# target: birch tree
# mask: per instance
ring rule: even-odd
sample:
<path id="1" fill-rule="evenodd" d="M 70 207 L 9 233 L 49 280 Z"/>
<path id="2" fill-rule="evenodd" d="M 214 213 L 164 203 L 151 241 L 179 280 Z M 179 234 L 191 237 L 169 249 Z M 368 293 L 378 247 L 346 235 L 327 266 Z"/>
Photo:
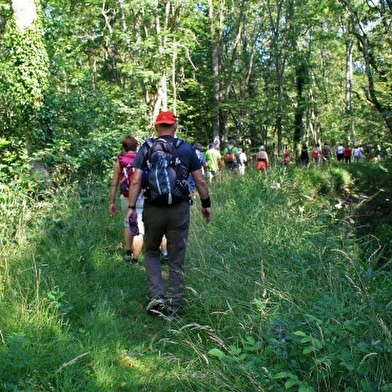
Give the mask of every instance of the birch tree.
<path id="1" fill-rule="evenodd" d="M 36 150 L 47 137 L 41 129 L 39 119 L 39 114 L 44 102 L 44 97 L 48 84 L 48 58 L 43 39 L 42 27 L 38 17 L 38 12 L 34 0 L 12 0 L 12 20 L 8 20 L 8 28 L 5 33 L 4 40 L 4 52 L 2 77 L 7 79 L 3 82 L 10 86 L 5 95 L 10 99 L 9 104 L 13 106 L 13 117 L 12 136 L 23 136 L 27 143 L 28 151 L 32 152 L 34 146 Z"/>

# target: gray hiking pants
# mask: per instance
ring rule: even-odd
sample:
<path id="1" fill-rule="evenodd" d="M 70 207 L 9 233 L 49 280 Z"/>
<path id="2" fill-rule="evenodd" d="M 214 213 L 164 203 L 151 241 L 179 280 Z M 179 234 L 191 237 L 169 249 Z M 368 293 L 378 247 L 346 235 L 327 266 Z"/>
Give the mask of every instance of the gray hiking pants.
<path id="1" fill-rule="evenodd" d="M 164 295 L 171 300 L 174 305 L 181 306 L 183 302 L 184 266 L 186 248 L 189 229 L 190 206 L 188 202 L 182 202 L 173 206 L 163 207 L 154 206 L 146 203 L 143 213 L 143 217 L 145 228 L 145 266 L 149 284 L 150 296 Z M 169 275 L 167 289 L 165 294 L 162 278 L 162 268 L 160 260 L 160 246 L 164 234 L 167 239 L 168 259 Z"/>

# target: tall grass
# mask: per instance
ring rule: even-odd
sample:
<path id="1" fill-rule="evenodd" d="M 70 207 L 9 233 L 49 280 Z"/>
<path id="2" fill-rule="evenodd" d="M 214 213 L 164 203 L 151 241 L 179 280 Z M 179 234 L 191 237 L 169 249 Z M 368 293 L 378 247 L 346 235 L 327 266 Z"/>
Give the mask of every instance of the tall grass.
<path id="1" fill-rule="evenodd" d="M 72 188 L 16 211 L 12 227 L 3 232 L 0 266 L 0 390 L 18 390 L 95 391 L 99 390 L 184 391 L 226 390 L 237 391 L 300 389 L 309 391 L 364 390 L 388 390 L 392 389 L 391 352 L 391 294 L 390 266 L 376 264 L 373 245 L 367 252 L 354 230 L 355 206 L 339 209 L 335 207 L 339 192 L 354 184 L 350 173 L 337 166 L 321 174 L 319 170 L 290 170 L 285 174 L 273 170 L 266 179 L 249 167 L 246 177 L 225 174 L 211 186 L 213 221 L 209 226 L 202 221 L 198 199 L 192 207 L 192 220 L 186 262 L 186 311 L 184 316 L 172 322 L 145 313 L 148 293 L 144 268 L 129 268 L 122 260 L 122 217 L 109 217 L 106 187 L 85 188 L 83 194 Z"/>

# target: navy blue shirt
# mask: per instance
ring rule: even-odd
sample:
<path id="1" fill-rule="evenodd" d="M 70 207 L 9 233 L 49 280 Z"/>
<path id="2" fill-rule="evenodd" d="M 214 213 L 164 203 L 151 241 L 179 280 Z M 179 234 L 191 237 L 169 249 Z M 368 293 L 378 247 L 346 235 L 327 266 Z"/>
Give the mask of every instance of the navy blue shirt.
<path id="1" fill-rule="evenodd" d="M 195 151 L 191 145 L 184 141 L 177 147 L 177 153 L 178 157 L 182 162 L 184 166 L 188 171 L 188 175 L 194 171 L 201 169 L 201 164 L 197 155 Z M 148 142 L 144 142 L 139 150 L 137 155 L 134 161 L 134 167 L 143 170 L 147 165 L 147 155 L 149 148 Z M 164 139 L 169 142 L 175 139 L 173 136 L 165 135 L 160 137 L 160 138 Z"/>

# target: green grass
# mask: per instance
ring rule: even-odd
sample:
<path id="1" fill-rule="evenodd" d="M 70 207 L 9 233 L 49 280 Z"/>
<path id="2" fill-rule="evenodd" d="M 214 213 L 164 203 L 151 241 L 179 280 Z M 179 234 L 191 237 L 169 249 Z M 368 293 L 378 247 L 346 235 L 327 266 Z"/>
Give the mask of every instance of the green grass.
<path id="1" fill-rule="evenodd" d="M 191 227 L 186 262 L 186 314 L 173 322 L 150 316 L 145 311 L 148 295 L 144 268 L 129 268 L 122 260 L 122 218 L 109 216 L 106 187 L 92 186 L 81 193 L 68 188 L 60 195 L 47 195 L 44 201 L 24 203 L 11 195 L 2 201 L 2 208 L 12 219 L 3 224 L 0 266 L 0 389 L 7 391 L 21 390 L 92 391 L 252 391 L 257 390 L 388 391 L 392 389 L 391 350 L 391 262 L 388 255 L 390 225 L 386 222 L 377 237 L 378 247 L 366 237 L 358 237 L 354 227 L 356 205 L 340 209 L 334 206 L 359 179 L 364 183 L 370 175 L 372 190 L 377 188 L 375 177 L 382 172 L 390 179 L 390 172 L 373 165 L 366 174 L 334 165 L 323 172 L 314 168 L 307 171 L 292 168 L 284 175 L 278 171 L 270 173 L 267 180 L 251 169 L 244 178 L 225 175 L 211 187 L 214 219 L 209 226 L 202 221 L 198 200 L 192 208 Z"/>

